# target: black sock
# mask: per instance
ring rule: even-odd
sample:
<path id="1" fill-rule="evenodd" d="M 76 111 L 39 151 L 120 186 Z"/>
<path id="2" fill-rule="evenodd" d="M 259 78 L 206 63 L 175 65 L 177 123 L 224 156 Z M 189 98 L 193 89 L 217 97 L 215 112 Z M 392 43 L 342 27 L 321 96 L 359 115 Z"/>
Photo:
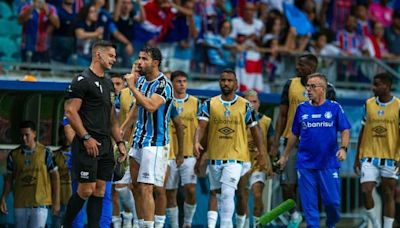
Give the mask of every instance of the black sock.
<path id="1" fill-rule="evenodd" d="M 400 228 L 400 202 L 397 202 L 395 207 L 396 209 L 395 216 L 397 223 L 397 224 Z"/>
<path id="2" fill-rule="evenodd" d="M 63 221 L 64 227 L 68 228 L 72 227 L 72 224 L 76 216 L 82 208 L 85 202 L 85 200 L 80 197 L 77 193 L 74 193 L 69 200 L 64 218 L 64 223 Z"/>
<path id="3" fill-rule="evenodd" d="M 94 196 L 93 195 L 89 198 L 87 206 L 88 227 L 89 228 L 98 228 L 102 211 L 103 199 L 103 197 L 100 197 Z"/>

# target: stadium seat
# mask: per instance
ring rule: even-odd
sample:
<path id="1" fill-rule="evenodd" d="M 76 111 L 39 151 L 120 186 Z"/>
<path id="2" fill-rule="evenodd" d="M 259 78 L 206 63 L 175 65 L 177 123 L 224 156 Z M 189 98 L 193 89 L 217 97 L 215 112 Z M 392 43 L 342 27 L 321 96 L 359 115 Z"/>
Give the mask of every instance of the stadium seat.
<path id="1" fill-rule="evenodd" d="M 13 62 L 18 60 L 18 55 L 19 57 L 18 51 L 19 53 L 19 47 L 15 41 L 9 38 L 5 37 L 0 37 L 0 61 L 6 61 Z"/>
<path id="2" fill-rule="evenodd" d="M 22 29 L 21 27 L 18 23 L 17 21 L 13 20 L 4 19 L 0 19 L 0 36 L 10 36 L 14 38 L 22 35 Z"/>
<path id="3" fill-rule="evenodd" d="M 15 12 L 14 14 L 12 7 L 10 7 L 7 3 L 0 1 L 0 18 L 4 19 L 8 19 L 10 17 L 15 16 Z"/>

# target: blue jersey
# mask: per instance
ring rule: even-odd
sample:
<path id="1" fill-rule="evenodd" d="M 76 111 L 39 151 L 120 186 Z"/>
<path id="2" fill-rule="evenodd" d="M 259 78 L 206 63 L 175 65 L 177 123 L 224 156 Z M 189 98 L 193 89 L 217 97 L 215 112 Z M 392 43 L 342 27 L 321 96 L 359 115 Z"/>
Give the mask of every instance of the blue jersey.
<path id="1" fill-rule="evenodd" d="M 138 104 L 138 115 L 136 125 L 136 129 L 133 138 L 133 148 L 141 148 L 149 146 L 166 146 L 169 142 L 169 130 L 168 125 L 170 120 L 173 100 L 172 83 L 160 72 L 160 76 L 151 81 L 147 81 L 144 76 L 140 77 L 137 82 L 136 87 L 141 93 L 147 97 L 151 97 L 153 94 L 157 94 L 164 99 L 164 103 L 155 111 L 153 113 L 146 111 L 144 107 Z"/>
<path id="2" fill-rule="evenodd" d="M 341 106 L 336 101 L 327 100 L 322 105 L 318 106 L 311 105 L 310 101 L 306 101 L 298 105 L 292 127 L 293 134 L 300 137 L 297 159 L 297 168 L 302 169 L 302 168 L 315 169 L 339 168 L 340 164 L 336 156 L 338 149 L 337 136 L 337 132 L 352 128 Z"/>

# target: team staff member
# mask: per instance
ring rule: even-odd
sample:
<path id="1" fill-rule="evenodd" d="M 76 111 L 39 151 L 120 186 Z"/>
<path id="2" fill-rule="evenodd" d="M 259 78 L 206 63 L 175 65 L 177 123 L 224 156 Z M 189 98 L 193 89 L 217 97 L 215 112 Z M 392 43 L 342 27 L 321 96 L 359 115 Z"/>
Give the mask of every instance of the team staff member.
<path id="1" fill-rule="evenodd" d="M 327 81 L 326 77 L 320 73 L 316 73 L 308 76 L 308 80 L 306 85 L 308 96 L 311 101 L 306 101 L 300 104 L 296 110 L 295 116 L 293 120 L 292 133 L 289 137 L 284 153 L 281 157 L 278 162 L 283 168 L 289 158 L 291 151 L 299 139 L 298 154 L 296 166 L 299 177 L 299 190 L 302 206 L 307 224 L 307 227 L 319 227 L 320 223 L 320 219 L 318 205 L 318 189 L 327 215 L 326 226 L 329 228 L 334 227 L 340 218 L 340 176 L 339 172 L 340 162 L 346 158 L 347 147 L 349 143 L 349 133 L 350 125 L 344 113 L 342 108 L 337 102 L 326 99 Z M 341 132 L 341 145 L 339 149 L 337 143 L 337 131 Z"/>
<path id="2" fill-rule="evenodd" d="M 302 102 L 308 100 L 307 90 L 305 87 L 307 80 L 307 76 L 316 72 L 318 61 L 317 57 L 311 54 L 301 55 L 297 60 L 296 65 L 296 77 L 288 80 L 283 89 L 279 109 L 279 113 L 275 128 L 276 131 L 271 149 L 271 156 L 277 156 L 280 143 L 280 138 L 282 135 L 286 143 L 288 138 L 291 133 L 291 130 L 294 116 L 297 106 Z M 282 173 L 281 178 L 282 195 L 284 200 L 291 199 L 296 200 L 297 175 L 295 167 L 297 152 L 293 151 L 290 156 L 286 166 Z M 295 209 L 290 211 L 291 215 L 290 226 L 293 227 L 298 227 L 298 226 L 302 220 L 301 215 Z M 332 86 L 328 83 L 327 95 L 326 97 L 331 100 L 336 100 L 335 96 L 335 92 Z"/>
<path id="3" fill-rule="evenodd" d="M 92 61 L 90 67 L 74 78 L 69 87 L 64 107 L 66 115 L 76 135 L 72 143 L 73 163 L 73 173 L 79 182 L 77 192 L 72 195 L 68 203 L 67 209 L 64 222 L 64 227 L 71 227 L 75 217 L 87 199 L 87 205 L 88 227 L 99 227 L 99 222 L 102 210 L 104 193 L 105 193 L 106 181 L 110 181 L 113 173 L 115 163 L 110 135 L 114 138 L 120 153 L 120 162 L 124 161 L 126 157 L 126 153 L 125 144 L 121 137 L 118 121 L 116 119 L 112 99 L 114 91 L 113 85 L 110 79 L 105 78 L 105 71 L 110 70 L 116 59 L 116 48 L 112 43 L 105 41 L 98 41 L 92 47 Z"/>
<path id="4" fill-rule="evenodd" d="M 7 173 L 5 177 L 4 189 L 1 198 L 1 204 L 0 208 L 2 213 L 8 214 L 6 198 L 11 189 L 14 189 L 14 218 L 16 228 L 37 227 L 44 228 L 46 224 L 48 212 L 47 206 L 52 205 L 52 215 L 58 214 L 60 208 L 59 189 L 60 183 L 58 169 L 54 163 L 51 150 L 43 145 L 36 141 L 36 125 L 31 121 L 23 121 L 19 127 L 22 145 L 10 152 L 7 158 Z"/>
<path id="5" fill-rule="evenodd" d="M 251 158 L 251 170 L 242 177 L 239 183 L 239 187 L 242 183 L 243 186 L 238 188 L 239 194 L 237 208 L 237 220 L 236 227 L 244 227 L 247 213 L 248 195 L 248 189 L 252 189 L 254 206 L 253 209 L 253 227 L 256 227 L 259 218 L 263 212 L 263 198 L 262 200 L 263 191 L 267 178 L 265 171 L 265 167 L 259 167 L 256 156 L 257 150 L 250 129 L 247 130 L 248 142 L 248 147 Z M 266 147 L 266 152 L 268 153 L 268 148 L 271 145 L 274 132 L 273 127 L 271 124 L 271 118 L 259 113 L 260 103 L 257 92 L 253 90 L 244 91 L 244 98 L 248 100 L 252 105 L 255 111 L 262 134 L 263 138 L 267 140 Z M 265 157 L 269 158 L 269 154 L 264 154 Z"/>
<path id="6" fill-rule="evenodd" d="M 199 109 L 200 102 L 197 98 L 186 93 L 188 75 L 182 71 L 174 71 L 171 75 L 171 79 L 174 91 L 174 105 L 181 121 L 183 122 L 184 128 L 184 135 L 183 142 L 184 146 L 183 160 L 183 164 L 178 167 L 176 159 L 170 160 L 169 166 L 170 170 L 166 185 L 167 193 L 167 214 L 170 220 L 171 227 L 175 228 L 179 227 L 179 212 L 177 204 L 177 191 L 180 182 L 184 187 L 185 191 L 184 214 L 184 222 L 183 227 L 191 227 L 192 220 L 196 209 L 196 187 L 197 177 L 194 172 L 194 167 L 196 163 L 196 159 L 193 154 L 193 142 L 195 130 L 198 126 L 197 113 Z M 178 148 L 177 133 L 174 125 L 170 125 L 171 142 L 170 146 L 171 152 L 174 155 L 178 153 Z"/>
<path id="7" fill-rule="evenodd" d="M 219 82 L 221 91 L 221 95 L 213 97 L 203 103 L 199 118 L 199 125 L 196 131 L 195 135 L 194 154 L 199 158 L 204 151 L 200 143 L 208 127 L 207 151 L 209 162 L 209 170 L 210 190 L 217 193 L 218 208 L 220 215 L 221 223 L 221 227 L 233 227 L 232 222 L 232 217 L 235 209 L 234 202 L 234 197 L 241 174 L 243 161 L 251 160 L 249 158 L 246 127 L 249 127 L 255 140 L 258 151 L 257 157 L 260 165 L 266 166 L 265 149 L 262 139 L 261 133 L 256 120 L 255 113 L 248 101 L 235 94 L 237 87 L 237 79 L 234 71 L 230 70 L 224 70 L 220 76 Z M 212 213 L 208 212 L 209 226 L 213 227 L 218 216 L 217 212 Z"/>
<path id="8" fill-rule="evenodd" d="M 169 131 L 168 127 L 172 105 L 172 86 L 170 81 L 159 69 L 162 60 L 161 51 L 157 48 L 151 48 L 145 47 L 140 51 L 138 59 L 138 67 L 142 76 L 138 78 L 135 74 L 125 76 L 129 87 L 136 99 L 138 110 L 135 133 L 133 139 L 133 146 L 129 153 L 132 182 L 134 186 L 137 185 L 138 192 L 134 191 L 136 202 L 136 207 L 141 214 L 144 227 L 153 227 L 154 223 L 155 205 L 153 195 L 154 186 L 163 187 L 168 160 L 169 144 Z M 181 150 L 178 154 L 182 154 Z"/>
<path id="9" fill-rule="evenodd" d="M 393 227 L 395 212 L 395 203 L 394 199 L 395 195 L 396 182 L 398 178 L 399 170 L 396 173 L 396 167 L 400 168 L 400 162 L 395 163 L 400 160 L 399 145 L 400 103 L 400 99 L 391 94 L 392 80 L 392 76 L 386 73 L 382 73 L 374 76 L 372 89 L 375 96 L 366 101 L 365 106 L 365 110 L 358 142 L 358 150 L 354 165 L 355 171 L 359 174 L 361 169 L 361 186 L 364 197 L 363 197 L 368 217 L 371 221 L 374 227 L 381 227 L 381 218 L 374 213 L 374 201 L 372 195 L 373 190 L 377 184 L 380 184 L 382 191 L 384 206 L 383 214 L 384 228 Z"/>

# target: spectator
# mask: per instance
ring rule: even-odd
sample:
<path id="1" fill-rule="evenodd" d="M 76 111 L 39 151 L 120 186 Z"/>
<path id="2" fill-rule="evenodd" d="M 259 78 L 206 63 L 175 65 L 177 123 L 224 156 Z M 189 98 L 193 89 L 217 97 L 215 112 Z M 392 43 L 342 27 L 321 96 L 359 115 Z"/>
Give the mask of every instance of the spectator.
<path id="1" fill-rule="evenodd" d="M 388 28 L 386 29 L 385 34 L 385 40 L 386 40 L 389 52 L 395 55 L 396 56 L 400 56 L 400 11 L 396 11 L 393 16 L 392 25 Z"/>
<path id="2" fill-rule="evenodd" d="M 61 26 L 53 31 L 53 35 L 51 41 L 51 51 L 52 49 L 51 55 L 52 59 L 58 62 L 67 63 L 72 54 L 74 54 L 76 49 L 75 45 L 74 28 L 75 24 L 76 12 L 73 6 L 75 0 L 63 0 L 61 6 L 57 7 L 57 12 L 59 17 L 60 25 Z"/>
<path id="3" fill-rule="evenodd" d="M 131 42 L 133 42 L 134 34 L 134 27 L 136 23 L 140 23 L 144 21 L 145 15 L 141 0 L 137 0 L 135 4 L 139 7 L 139 11 L 136 11 L 133 4 L 131 0 L 118 0 L 115 9 L 113 13 L 113 19 L 116 25 L 118 30 Z M 125 52 L 122 57 L 123 58 L 122 62 L 122 66 L 126 67 L 131 66 L 132 62 L 131 59 L 132 55 L 128 56 Z"/>
<path id="4" fill-rule="evenodd" d="M 393 56 L 394 55 L 390 54 L 388 49 L 387 44 L 384 38 L 384 26 L 379 22 L 375 22 L 373 28 L 373 33 L 366 38 L 364 48 L 366 50 L 366 54 L 370 56 L 371 57 L 381 59 L 381 58 L 388 59 L 392 58 Z"/>
<path id="5" fill-rule="evenodd" d="M 19 129 L 22 142 L 21 146 L 13 150 L 8 154 L 7 161 L 7 173 L 5 177 L 4 188 L 1 199 L 1 206 L 0 208 L 2 213 L 8 213 L 6 198 L 9 192 L 14 190 L 14 209 L 15 223 L 16 227 L 45 227 L 47 218 L 48 211 L 47 206 L 52 205 L 52 214 L 57 214 L 60 209 L 60 197 L 59 192 L 60 180 L 57 166 L 53 162 L 51 150 L 36 141 L 36 125 L 31 121 L 23 121 L 20 125 Z"/>
<path id="6" fill-rule="evenodd" d="M 364 4 L 359 4 L 356 6 L 355 15 L 357 19 L 357 33 L 360 35 L 364 36 L 368 36 L 372 31 L 370 23 L 368 16 L 368 10 L 366 5 Z"/>
<path id="7" fill-rule="evenodd" d="M 90 63 L 91 59 L 91 52 L 90 48 L 95 41 L 102 38 L 104 32 L 104 28 L 97 26 L 98 14 L 94 6 L 87 6 L 82 9 L 79 13 L 77 22 L 76 24 L 75 33 L 77 40 L 77 64 L 82 66 L 86 66 Z"/>
<path id="8" fill-rule="evenodd" d="M 41 62 L 49 62 L 50 58 L 49 57 L 48 42 L 49 30 L 50 26 L 57 28 L 59 28 L 60 24 L 56 9 L 55 7 L 51 5 L 46 3 L 45 0 L 33 0 L 32 2 L 23 4 L 18 17 L 18 21 L 23 27 L 22 40 L 21 49 L 22 61 Z"/>
<path id="9" fill-rule="evenodd" d="M 117 41 L 121 43 L 125 46 L 124 50 L 126 55 L 129 56 L 133 54 L 133 46 L 131 42 L 119 31 L 117 27 L 113 21 L 111 14 L 104 8 L 103 8 L 105 4 L 105 0 L 93 0 L 92 2 L 92 6 L 97 10 L 98 14 L 98 19 L 97 23 L 99 27 L 103 27 L 104 29 L 102 40 L 111 40 L 111 34 L 113 38 Z"/>
<path id="10" fill-rule="evenodd" d="M 363 40 L 361 36 L 356 33 L 357 21 L 355 16 L 353 15 L 349 15 L 346 20 L 346 22 L 345 29 L 341 30 L 337 33 L 337 40 L 339 48 L 342 49 L 343 53 L 347 55 L 361 55 L 361 49 L 363 46 Z"/>
<path id="11" fill-rule="evenodd" d="M 208 60 L 211 64 L 220 68 L 233 68 L 235 63 L 233 52 L 236 48 L 235 40 L 230 36 L 231 30 L 231 23 L 226 20 L 221 23 L 219 27 L 219 34 L 215 34 L 209 30 L 205 36 L 205 45 L 207 48 L 207 56 Z"/>
<path id="12" fill-rule="evenodd" d="M 239 82 L 240 91 L 244 91 L 249 89 L 253 89 L 259 91 L 263 91 L 262 68 L 262 61 L 261 54 L 255 49 L 260 46 L 260 39 L 262 34 L 264 30 L 264 27 L 261 20 L 254 18 L 255 4 L 248 2 L 245 7 L 244 16 L 242 17 L 237 17 L 232 20 L 232 35 L 236 40 L 246 51 L 244 51 L 237 56 L 236 72 Z"/>
<path id="13" fill-rule="evenodd" d="M 323 0 L 323 3 L 322 8 L 320 12 L 320 19 L 321 27 L 324 28 L 329 28 L 336 32 L 344 28 L 346 19 L 350 14 L 352 5 L 354 5 L 356 1 L 357 0 Z"/>
<path id="14" fill-rule="evenodd" d="M 370 19 L 375 22 L 379 22 L 384 25 L 382 26 L 389 27 L 391 24 L 392 20 L 393 10 L 391 7 L 387 6 L 387 0 L 380 0 L 379 3 L 375 2 L 372 2 L 369 7 L 369 9 Z"/>

